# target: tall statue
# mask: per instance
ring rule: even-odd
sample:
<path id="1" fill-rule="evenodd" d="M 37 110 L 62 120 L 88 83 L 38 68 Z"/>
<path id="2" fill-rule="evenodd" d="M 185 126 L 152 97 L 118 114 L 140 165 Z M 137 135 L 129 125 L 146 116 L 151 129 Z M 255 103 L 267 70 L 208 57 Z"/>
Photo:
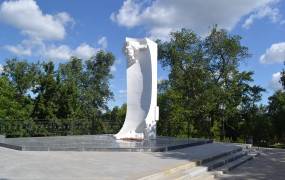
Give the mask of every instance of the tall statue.
<path id="1" fill-rule="evenodd" d="M 148 139 L 152 139 L 156 138 L 156 123 L 159 117 L 159 110 L 157 104 L 157 44 L 154 42 L 146 38 L 142 39 L 126 38 L 126 42 L 125 44 L 124 51 L 128 61 L 127 70 L 127 111 L 125 120 L 121 130 L 114 136 L 118 139 L 132 139 L 137 140 Z"/>

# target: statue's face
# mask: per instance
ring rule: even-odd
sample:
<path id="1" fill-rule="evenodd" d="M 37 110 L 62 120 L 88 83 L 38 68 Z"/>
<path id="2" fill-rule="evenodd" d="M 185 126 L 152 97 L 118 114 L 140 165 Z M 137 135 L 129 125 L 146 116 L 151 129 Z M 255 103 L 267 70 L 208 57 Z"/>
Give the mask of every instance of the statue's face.
<path id="1" fill-rule="evenodd" d="M 126 42 L 126 44 L 124 50 L 125 53 L 128 58 L 133 59 L 134 59 L 135 52 L 133 47 L 132 46 L 129 42 Z"/>

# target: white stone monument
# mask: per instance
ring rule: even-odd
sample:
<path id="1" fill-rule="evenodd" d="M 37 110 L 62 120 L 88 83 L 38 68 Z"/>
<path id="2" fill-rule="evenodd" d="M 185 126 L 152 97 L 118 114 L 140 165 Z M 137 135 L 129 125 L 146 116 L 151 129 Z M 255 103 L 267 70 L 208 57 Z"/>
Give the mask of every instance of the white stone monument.
<path id="1" fill-rule="evenodd" d="M 141 39 L 126 38 L 126 43 L 124 49 L 126 55 L 128 60 L 127 71 L 127 111 L 125 120 L 121 130 L 114 136 L 118 139 L 134 139 L 138 140 L 147 139 L 152 139 L 156 138 L 156 123 L 159 118 L 159 109 L 157 105 L 157 44 L 147 38 Z"/>

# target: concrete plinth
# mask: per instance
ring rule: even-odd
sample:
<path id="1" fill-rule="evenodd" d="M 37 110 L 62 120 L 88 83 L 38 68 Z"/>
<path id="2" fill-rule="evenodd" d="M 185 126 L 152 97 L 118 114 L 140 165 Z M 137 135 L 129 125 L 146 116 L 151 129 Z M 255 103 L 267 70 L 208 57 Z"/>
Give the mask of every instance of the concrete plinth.
<path id="1" fill-rule="evenodd" d="M 204 144 L 213 142 L 211 140 L 203 139 L 179 139 L 171 137 L 158 137 L 155 139 L 138 141 L 126 140 L 118 140 L 113 137 L 113 135 L 85 135 L 83 136 L 67 136 L 45 137 L 40 137 L 18 138 L 6 138 L 2 143 L 1 141 L 0 146 L 12 149 L 26 151 L 116 151 L 153 152 L 159 152 L 177 149 L 192 146 Z"/>

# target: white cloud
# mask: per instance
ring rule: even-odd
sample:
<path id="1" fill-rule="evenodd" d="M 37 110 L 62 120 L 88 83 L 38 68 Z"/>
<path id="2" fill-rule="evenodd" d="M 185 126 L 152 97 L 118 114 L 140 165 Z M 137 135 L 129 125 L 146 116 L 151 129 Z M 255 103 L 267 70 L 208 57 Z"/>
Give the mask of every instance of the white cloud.
<path id="1" fill-rule="evenodd" d="M 261 8 L 270 7 L 277 0 L 215 0 L 217 1 L 209 0 L 200 1 L 202 0 L 166 0 L 146 1 L 143 3 L 137 0 L 125 0 L 122 6 L 118 11 L 111 14 L 111 19 L 120 25 L 130 28 L 138 26 L 143 26 L 148 32 L 151 37 L 156 38 L 166 38 L 170 31 L 177 30 L 184 27 L 193 30 L 201 35 L 205 35 L 211 26 L 217 24 L 222 28 L 229 30 L 233 29 L 240 20 L 243 17 L 257 11 Z M 256 18 L 252 18 L 252 20 Z"/>
<path id="2" fill-rule="evenodd" d="M 125 26 L 128 27 L 132 27 L 138 25 L 140 22 L 140 17 L 139 19 L 140 14 L 141 4 L 138 3 L 132 0 L 128 0 L 124 1 L 123 5 L 120 10 L 116 14 L 114 13 L 111 14 L 111 18 L 113 21 L 117 21 L 119 25 Z"/>
<path id="3" fill-rule="evenodd" d="M 95 48 L 86 43 L 81 43 L 77 48 L 73 49 L 66 45 L 54 46 L 54 45 L 43 48 L 40 53 L 41 54 L 45 57 L 49 58 L 52 60 L 66 60 L 70 59 L 71 56 L 75 56 L 83 59 L 84 60 L 88 59 L 93 56 L 95 55 L 98 50 L 98 49 Z"/>
<path id="4" fill-rule="evenodd" d="M 58 46 L 51 46 L 46 48 L 41 51 L 43 51 L 42 54 L 43 56 L 51 59 L 52 60 L 65 60 L 69 59 L 72 55 L 71 48 L 70 50 L 69 46 L 65 45 L 62 45 Z"/>
<path id="5" fill-rule="evenodd" d="M 67 13 L 65 12 L 61 12 L 55 15 L 56 19 L 58 19 L 61 23 L 65 25 L 69 23 L 74 24 L 75 24 L 75 23 L 74 19 Z"/>
<path id="6" fill-rule="evenodd" d="M 5 49 L 10 52 L 19 56 L 31 56 L 32 54 L 32 52 L 36 52 L 37 50 L 38 49 L 43 47 L 44 45 L 43 41 L 38 39 L 24 39 L 26 40 L 22 40 L 19 44 L 15 45 L 7 45 L 3 46 L 3 49 Z"/>
<path id="7" fill-rule="evenodd" d="M 22 34 L 26 35 L 30 38 L 34 39 L 49 40 L 59 40 L 63 39 L 66 33 L 65 26 L 68 22 L 73 22 L 73 20 L 67 13 L 63 12 L 56 14 L 57 15 L 43 14 L 43 13 L 37 4 L 35 0 L 18 0 L 14 1 L 5 1 L 1 4 L 0 9 L 0 20 L 14 27 L 19 29 L 22 33 Z"/>
<path id="8" fill-rule="evenodd" d="M 126 94 L 128 92 L 124 89 L 122 89 L 118 91 L 120 92 L 118 93 L 122 94 Z"/>
<path id="9" fill-rule="evenodd" d="M 100 38 L 97 43 L 103 48 L 101 49 L 106 49 L 108 45 L 108 42 L 106 37 L 104 36 Z"/>
<path id="10" fill-rule="evenodd" d="M 95 48 L 85 43 L 83 43 L 75 49 L 73 54 L 75 54 L 73 55 L 79 57 L 83 59 L 87 59 L 95 55 L 98 50 L 98 49 Z"/>
<path id="11" fill-rule="evenodd" d="M 75 56 L 85 60 L 88 59 L 93 56 L 97 53 L 99 49 L 91 46 L 90 45 L 86 43 L 82 43 L 77 47 L 73 49 L 67 45 L 63 44 L 61 45 L 57 45 L 44 43 L 40 41 L 39 42 L 35 41 L 24 40 L 19 44 L 15 46 L 9 45 L 4 46 L 4 48 L 14 54 L 21 56 L 38 56 L 50 59 L 51 60 L 66 60 L 70 59 L 71 56 Z"/>
<path id="12" fill-rule="evenodd" d="M 281 43 L 276 43 L 271 45 L 271 47 L 267 49 L 265 53 L 260 57 L 260 62 L 266 64 L 281 63 L 285 61 L 285 42 L 279 42 Z"/>
<path id="13" fill-rule="evenodd" d="M 0 63 L 0 75 L 3 71 L 4 70 L 2 65 Z"/>
<path id="14" fill-rule="evenodd" d="M 86 43 L 82 43 L 74 49 L 65 44 L 59 45 L 54 45 L 52 40 L 61 40 L 65 38 L 66 32 L 66 26 L 69 24 L 75 24 L 74 20 L 68 13 L 64 12 L 60 12 L 54 15 L 48 14 L 44 14 L 40 8 L 37 4 L 35 0 L 15 0 L 13 1 L 4 1 L 0 6 L 0 21 L 4 22 L 20 30 L 22 34 L 26 35 L 25 39 L 17 45 L 7 45 L 3 48 L 17 55 L 30 56 L 34 55 L 37 56 L 42 56 L 51 60 L 68 60 L 72 56 L 76 56 L 83 59 L 87 59 L 96 54 L 98 49 L 93 47 Z M 107 46 L 107 41 L 106 37 L 102 37 L 98 42 L 103 48 Z"/>
<path id="15" fill-rule="evenodd" d="M 116 72 L 117 70 L 116 65 L 115 67 L 115 63 L 112 67 L 111 65 L 111 72 Z"/>
<path id="16" fill-rule="evenodd" d="M 272 78 L 269 84 L 269 88 L 275 91 L 283 89 L 282 88 L 282 86 L 280 82 L 281 73 L 279 72 L 272 74 Z"/>
<path id="17" fill-rule="evenodd" d="M 253 13 L 247 18 L 242 26 L 243 27 L 247 29 L 252 25 L 255 20 L 260 19 L 267 17 L 273 22 L 275 23 L 279 21 L 282 23 L 282 21 L 280 13 L 278 8 L 273 8 L 269 6 L 264 6 L 264 7 L 257 9 L 257 11 Z M 277 2 L 276 0 L 275 4 Z"/>
<path id="18" fill-rule="evenodd" d="M 30 56 L 32 53 L 30 48 L 26 48 L 24 47 L 20 44 L 15 46 L 9 45 L 4 46 L 5 49 L 17 55 L 23 55 Z"/>

